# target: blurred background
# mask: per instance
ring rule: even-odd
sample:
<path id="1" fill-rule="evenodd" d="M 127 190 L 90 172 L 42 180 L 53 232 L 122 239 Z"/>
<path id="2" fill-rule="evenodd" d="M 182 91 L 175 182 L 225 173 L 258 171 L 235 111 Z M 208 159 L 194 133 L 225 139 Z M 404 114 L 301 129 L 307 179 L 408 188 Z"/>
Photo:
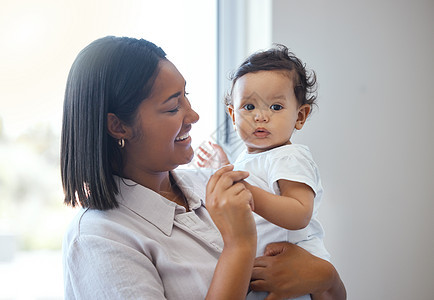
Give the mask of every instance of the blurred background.
<path id="1" fill-rule="evenodd" d="M 325 192 L 319 217 L 326 230 L 326 245 L 346 286 L 349 299 L 430 299 L 434 293 L 434 239 L 430 236 L 433 228 L 434 195 L 430 187 L 434 186 L 434 122 L 432 117 L 434 98 L 429 89 L 434 78 L 434 0 L 400 1 L 384 0 L 348 1 L 240 0 L 128 1 L 0 0 L 0 174 L 0 299 L 62 299 L 61 243 L 64 230 L 75 212 L 63 205 L 59 166 L 59 142 L 64 88 L 70 66 L 80 50 L 95 39 L 109 34 L 149 39 L 164 49 L 186 79 L 190 101 L 202 118 L 192 132 L 194 149 L 207 140 L 219 141 L 232 153 L 239 151 L 239 143 L 227 123 L 221 99 L 229 84 L 228 75 L 248 54 L 276 43 L 285 44 L 312 69 L 316 71 L 319 83 L 319 108 L 314 111 L 304 129 L 296 134 L 295 141 L 309 146 L 320 168 Z"/>
<path id="2" fill-rule="evenodd" d="M 0 14 L 0 299 L 63 299 L 63 283 L 60 252 L 63 234 L 75 211 L 63 205 L 63 193 L 61 185 L 59 163 L 60 135 L 64 89 L 69 70 L 79 51 L 95 39 L 108 35 L 127 36 L 147 39 L 162 47 L 186 79 L 191 102 L 202 118 L 192 130 L 194 148 L 216 129 L 216 28 L 217 24 L 216 1 L 138 1 L 134 0 L 122 1 L 109 0 L 101 1 L 76 0 L 72 1 L 45 0 L 37 1 L 28 0 L 18 1 L 0 0 L 1 7 Z"/>

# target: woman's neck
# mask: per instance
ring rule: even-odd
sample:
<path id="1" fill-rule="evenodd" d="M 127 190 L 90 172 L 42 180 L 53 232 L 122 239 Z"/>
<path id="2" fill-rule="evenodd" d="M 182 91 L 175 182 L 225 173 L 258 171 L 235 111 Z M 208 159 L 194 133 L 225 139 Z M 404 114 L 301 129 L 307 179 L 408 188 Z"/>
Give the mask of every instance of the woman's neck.
<path id="1" fill-rule="evenodd" d="M 159 194 L 167 199 L 180 205 L 185 207 L 187 211 L 189 211 L 188 204 L 185 197 L 180 189 L 177 184 L 175 180 L 168 170 L 164 172 L 147 172 L 149 173 L 141 172 L 139 174 L 132 172 L 127 172 L 123 177 L 130 179 L 137 183 L 150 189 Z"/>

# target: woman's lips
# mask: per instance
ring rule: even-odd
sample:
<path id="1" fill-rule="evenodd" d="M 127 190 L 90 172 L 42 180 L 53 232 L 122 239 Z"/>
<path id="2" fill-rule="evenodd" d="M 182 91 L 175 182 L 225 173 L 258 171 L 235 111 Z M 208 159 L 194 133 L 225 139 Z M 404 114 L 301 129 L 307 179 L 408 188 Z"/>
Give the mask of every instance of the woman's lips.
<path id="1" fill-rule="evenodd" d="M 180 136 L 176 137 L 175 141 L 176 140 L 177 141 L 184 140 L 189 137 L 189 132 L 186 133 Z"/>
<path id="2" fill-rule="evenodd" d="M 175 138 L 175 142 L 183 142 L 191 139 L 189 133 L 190 132 L 187 132 Z"/>

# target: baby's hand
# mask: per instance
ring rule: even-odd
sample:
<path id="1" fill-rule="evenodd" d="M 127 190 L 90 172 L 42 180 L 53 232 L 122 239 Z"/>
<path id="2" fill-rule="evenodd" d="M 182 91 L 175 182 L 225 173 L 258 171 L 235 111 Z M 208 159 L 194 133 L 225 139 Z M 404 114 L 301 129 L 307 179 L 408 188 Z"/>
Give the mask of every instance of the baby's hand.
<path id="1" fill-rule="evenodd" d="M 228 158 L 222 147 L 215 143 L 207 142 L 211 146 L 206 148 L 202 146 L 199 147 L 199 151 L 196 155 L 197 159 L 197 165 L 200 167 L 205 168 L 218 169 L 230 163 Z"/>

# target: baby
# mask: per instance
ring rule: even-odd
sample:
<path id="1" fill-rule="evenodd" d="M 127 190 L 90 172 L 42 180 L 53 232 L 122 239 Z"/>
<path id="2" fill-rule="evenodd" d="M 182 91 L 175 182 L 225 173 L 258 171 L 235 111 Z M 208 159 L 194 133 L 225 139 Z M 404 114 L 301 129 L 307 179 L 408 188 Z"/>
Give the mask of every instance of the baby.
<path id="1" fill-rule="evenodd" d="M 241 153 L 234 163 L 235 169 L 247 171 L 251 174 L 245 181 L 246 187 L 251 191 L 254 201 L 254 212 L 258 236 L 257 256 L 264 255 L 265 246 L 272 242 L 286 241 L 299 245 L 313 254 L 329 261 L 329 255 L 323 243 L 323 228 L 316 218 L 323 191 L 319 171 L 307 146 L 291 143 L 293 131 L 302 129 L 316 99 L 316 77 L 314 72 L 308 72 L 302 62 L 282 44 L 271 49 L 253 54 L 245 60 L 232 76 L 232 88 L 224 101 L 236 131 L 246 146 L 245 151 Z M 202 156 L 198 156 L 200 166 L 208 166 L 215 157 L 208 151 L 201 147 Z M 230 163 L 220 146 L 212 144 L 218 155 L 220 164 Z M 265 297 L 265 293 L 252 293 L 247 299 L 261 299 Z M 307 295 L 300 299 L 311 299 Z"/>

